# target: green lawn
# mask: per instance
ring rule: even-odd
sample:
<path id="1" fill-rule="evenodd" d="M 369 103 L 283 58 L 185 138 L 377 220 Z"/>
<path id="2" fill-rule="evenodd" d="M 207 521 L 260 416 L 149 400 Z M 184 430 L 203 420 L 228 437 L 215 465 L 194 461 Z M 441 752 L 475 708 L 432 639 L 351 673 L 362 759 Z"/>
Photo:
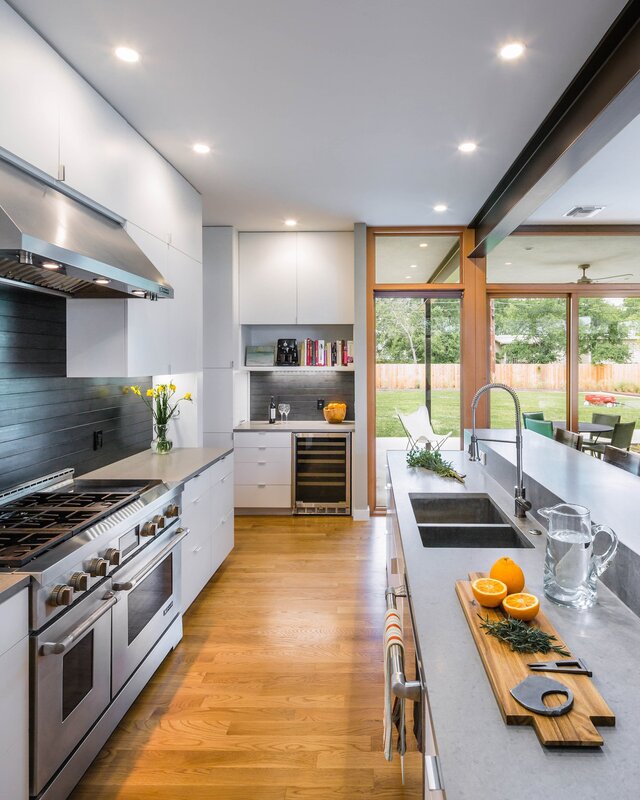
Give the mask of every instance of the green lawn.
<path id="1" fill-rule="evenodd" d="M 377 409 L 376 432 L 377 437 L 402 437 L 404 433 L 395 413 L 395 408 L 408 413 L 424 403 L 424 393 L 420 390 L 386 390 L 377 392 L 376 405 Z M 451 430 L 453 436 L 460 436 L 460 393 L 456 390 L 433 390 L 432 395 L 432 422 L 435 432 L 443 434 Z M 546 420 L 565 420 L 565 393 L 561 391 L 517 391 L 523 411 L 543 410 Z M 593 413 L 600 411 L 604 413 L 621 414 L 621 422 L 636 421 L 640 419 L 640 396 L 618 396 L 623 403 L 611 409 L 583 405 L 583 394 L 580 394 L 580 421 L 590 421 Z M 512 401 L 504 391 L 493 391 L 491 399 L 491 425 L 495 428 L 512 428 L 514 423 Z"/>

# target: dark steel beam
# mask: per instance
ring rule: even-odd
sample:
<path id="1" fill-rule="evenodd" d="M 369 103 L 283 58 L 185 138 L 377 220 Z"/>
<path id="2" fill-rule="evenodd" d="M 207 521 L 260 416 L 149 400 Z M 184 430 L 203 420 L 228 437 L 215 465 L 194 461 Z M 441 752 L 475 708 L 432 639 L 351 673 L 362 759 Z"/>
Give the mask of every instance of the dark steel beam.
<path id="1" fill-rule="evenodd" d="M 469 258 L 481 258 L 519 226 L 546 200 L 640 113 L 640 0 L 630 0 L 596 48 L 496 187 L 470 224 L 476 231 L 476 245 Z"/>

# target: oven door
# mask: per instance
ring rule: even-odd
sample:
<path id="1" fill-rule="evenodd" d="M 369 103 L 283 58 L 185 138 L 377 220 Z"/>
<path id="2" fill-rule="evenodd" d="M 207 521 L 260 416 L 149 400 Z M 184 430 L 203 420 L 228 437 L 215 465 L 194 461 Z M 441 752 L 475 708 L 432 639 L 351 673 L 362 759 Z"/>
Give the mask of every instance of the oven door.
<path id="1" fill-rule="evenodd" d="M 112 655 L 112 697 L 117 694 L 180 612 L 181 541 L 189 533 L 188 529 L 180 528 L 177 520 L 170 532 L 145 548 L 133 559 L 113 576 L 113 588 L 119 600 L 113 614 Z"/>
<path id="2" fill-rule="evenodd" d="M 111 654 L 111 626 L 112 610 L 117 602 L 109 582 L 93 592 L 72 608 L 45 630 L 31 639 L 31 652 L 33 676 L 31 793 L 38 794 L 104 711 L 110 702 Z"/>

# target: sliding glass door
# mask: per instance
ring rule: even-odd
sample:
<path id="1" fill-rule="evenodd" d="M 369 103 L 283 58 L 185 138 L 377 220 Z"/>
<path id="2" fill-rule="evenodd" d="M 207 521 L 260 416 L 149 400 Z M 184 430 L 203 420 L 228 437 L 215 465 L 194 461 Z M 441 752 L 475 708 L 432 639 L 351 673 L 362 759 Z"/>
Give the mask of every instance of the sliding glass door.
<path id="1" fill-rule="evenodd" d="M 376 506 L 386 506 L 385 485 L 386 454 L 388 450 L 406 450 L 411 436 L 415 438 L 420 435 L 433 437 L 433 447 L 442 444 L 442 449 L 460 449 L 460 297 L 439 297 L 436 293 L 420 292 L 380 292 L 375 294 L 375 398 Z"/>
<path id="2" fill-rule="evenodd" d="M 547 420 L 567 421 L 567 299 L 562 297 L 501 297 L 491 299 L 489 310 L 489 361 L 491 381 L 507 384 L 517 391 L 524 412 L 542 412 Z M 490 403 L 490 423 L 492 428 L 513 428 L 513 403 L 505 393 L 493 392 Z"/>

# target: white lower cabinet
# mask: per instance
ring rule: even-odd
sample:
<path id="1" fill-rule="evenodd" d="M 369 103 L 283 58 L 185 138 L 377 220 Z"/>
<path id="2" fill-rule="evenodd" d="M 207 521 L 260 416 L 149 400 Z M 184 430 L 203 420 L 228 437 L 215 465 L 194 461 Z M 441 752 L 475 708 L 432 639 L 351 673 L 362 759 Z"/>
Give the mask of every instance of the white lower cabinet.
<path id="1" fill-rule="evenodd" d="M 290 432 L 268 431 L 239 431 L 234 434 L 234 444 L 237 463 L 234 475 L 235 483 L 235 505 L 237 509 L 250 510 L 264 509 L 290 512 L 292 505 L 291 491 L 292 475 L 291 448 L 291 436 Z"/>
<path id="2" fill-rule="evenodd" d="M 182 545 L 182 606 L 183 612 L 189 607 L 230 552 L 234 544 L 233 491 L 233 456 L 229 454 L 184 484 L 182 516 L 183 526 L 191 530 Z"/>
<path id="3" fill-rule="evenodd" d="M 2 774 L 2 787 L 1 796 L 15 800 L 27 800 L 29 793 L 28 777 L 29 759 L 29 650 L 28 627 L 28 589 L 24 588 L 0 605 L 0 683 L 5 689 L 0 697 L 0 718 L 4 723 L 0 728 L 0 767 Z"/>

